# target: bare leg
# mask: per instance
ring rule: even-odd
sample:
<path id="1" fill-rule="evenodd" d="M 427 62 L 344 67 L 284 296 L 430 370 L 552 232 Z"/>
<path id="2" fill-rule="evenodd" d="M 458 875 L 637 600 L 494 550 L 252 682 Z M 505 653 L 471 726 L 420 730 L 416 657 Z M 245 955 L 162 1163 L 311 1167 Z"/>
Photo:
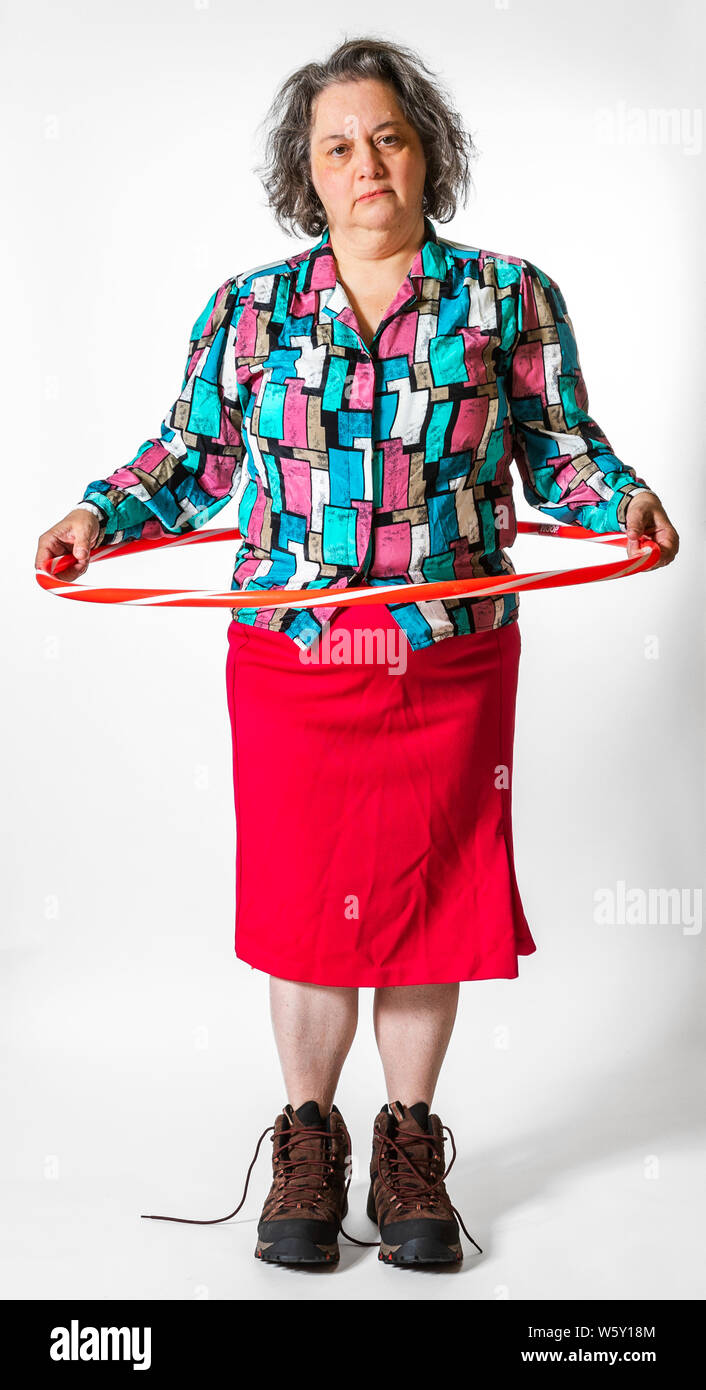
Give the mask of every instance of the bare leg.
<path id="1" fill-rule="evenodd" d="M 324 1116 L 330 1112 L 342 1068 L 356 1032 L 358 1017 L 358 989 L 354 987 L 332 987 L 285 980 L 270 976 L 270 1002 L 272 1023 L 288 1101 L 295 1110 L 307 1100 L 315 1100 Z"/>
<path id="2" fill-rule="evenodd" d="M 397 1100 L 407 1106 L 423 1101 L 431 1105 L 438 1078 L 455 1022 L 459 995 L 459 983 L 377 988 L 375 992 L 373 1012 L 375 1035 L 384 1071 L 388 1101 Z"/>

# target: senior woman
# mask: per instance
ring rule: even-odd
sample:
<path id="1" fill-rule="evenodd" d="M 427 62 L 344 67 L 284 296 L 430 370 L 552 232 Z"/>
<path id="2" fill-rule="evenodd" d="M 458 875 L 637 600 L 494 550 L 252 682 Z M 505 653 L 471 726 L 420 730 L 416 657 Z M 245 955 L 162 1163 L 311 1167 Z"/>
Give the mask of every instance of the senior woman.
<path id="1" fill-rule="evenodd" d="M 560 287 L 528 260 L 441 239 L 431 219 L 449 220 L 467 190 L 473 146 L 448 98 L 419 56 L 402 46 L 363 36 L 289 75 L 273 100 L 265 184 L 276 219 L 318 239 L 305 250 L 235 274 L 216 290 L 193 326 L 184 383 L 156 438 L 146 441 L 128 466 L 89 485 L 79 506 L 41 538 L 36 563 L 73 551 L 72 579 L 85 572 L 91 547 L 199 527 L 235 497 L 240 537 L 231 587 L 248 591 L 400 584 L 515 573 L 506 549 L 516 537 L 510 464 L 515 457 L 527 500 L 555 520 L 628 535 L 632 555 L 644 533 L 658 540 L 663 565 L 675 556 L 679 540 L 653 490 L 615 455 L 589 410 L 575 339 Z M 515 879 L 511 814 L 512 758 L 520 640 L 517 593 L 497 596 L 352 606 L 233 608 L 226 665 L 237 830 L 235 950 L 240 959 L 270 975 L 271 1016 L 288 1100 L 273 1125 L 273 1181 L 263 1208 L 255 1253 L 263 1261 L 334 1264 L 348 1203 L 350 1136 L 333 1096 L 356 1030 L 359 987 L 374 987 L 374 1025 L 388 1096 L 374 1120 L 367 1211 L 380 1230 L 379 1257 L 391 1265 L 460 1262 L 459 1214 L 446 1191 L 445 1130 L 431 1105 L 456 1016 L 460 982 L 518 976 L 518 958 L 536 950 Z"/>

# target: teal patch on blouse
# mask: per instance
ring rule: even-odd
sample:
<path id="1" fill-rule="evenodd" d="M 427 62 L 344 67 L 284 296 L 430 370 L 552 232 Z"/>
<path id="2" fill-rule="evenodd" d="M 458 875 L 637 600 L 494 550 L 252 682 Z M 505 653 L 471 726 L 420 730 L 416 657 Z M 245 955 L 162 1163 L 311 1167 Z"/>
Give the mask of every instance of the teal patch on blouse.
<path id="1" fill-rule="evenodd" d="M 335 411 L 341 407 L 344 397 L 344 390 L 349 369 L 349 364 L 345 357 L 333 356 L 330 363 L 322 401 L 322 410 L 327 411 Z"/>
<path id="2" fill-rule="evenodd" d="M 356 528 L 358 513 L 356 509 L 325 505 L 323 511 L 322 556 L 325 564 L 355 565 L 357 561 L 356 540 Z"/>
<path id="3" fill-rule="evenodd" d="M 191 342 L 199 340 L 203 336 L 203 332 L 206 325 L 215 305 L 218 292 L 216 289 L 209 299 L 205 307 L 194 323 L 191 332 Z"/>
<path id="4" fill-rule="evenodd" d="M 468 376 L 465 364 L 465 346 L 463 338 L 459 335 L 437 337 L 430 342 L 429 360 L 435 385 L 446 385 L 467 380 Z"/>
<path id="5" fill-rule="evenodd" d="M 259 432 L 260 436 L 279 440 L 283 438 L 284 428 L 284 407 L 288 388 L 284 385 L 268 381 L 260 398 Z"/>
<path id="6" fill-rule="evenodd" d="M 221 422 L 221 402 L 217 386 L 199 376 L 194 379 L 191 407 L 189 415 L 188 432 L 202 434 L 212 438 L 219 438 Z"/>
<path id="7" fill-rule="evenodd" d="M 431 419 L 427 428 L 425 454 L 428 461 L 436 461 L 443 455 L 445 434 L 453 411 L 453 404 L 449 402 L 436 402 L 433 407 Z"/>

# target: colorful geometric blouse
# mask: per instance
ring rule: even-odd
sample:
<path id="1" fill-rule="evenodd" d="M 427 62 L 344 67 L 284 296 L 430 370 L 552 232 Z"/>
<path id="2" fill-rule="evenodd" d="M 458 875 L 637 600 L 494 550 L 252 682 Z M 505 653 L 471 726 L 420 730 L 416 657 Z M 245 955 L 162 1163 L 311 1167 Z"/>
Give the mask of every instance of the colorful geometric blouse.
<path id="1" fill-rule="evenodd" d="M 507 553 L 517 534 L 510 466 L 514 456 L 527 502 L 557 522 L 577 524 L 598 533 L 624 531 L 629 497 L 650 485 L 614 455 L 606 436 L 591 416 L 574 333 L 561 290 L 553 279 L 528 260 L 447 241 L 425 217 L 426 239 L 367 348 L 338 273 L 327 229 L 310 249 L 236 274 L 217 288 L 192 327 L 183 384 L 157 435 L 142 443 L 130 463 L 87 486 L 81 503 L 101 517 L 100 545 L 183 532 L 202 526 L 235 499 L 233 522 L 243 537 L 235 555 L 231 589 L 341 589 L 362 584 L 415 583 L 517 573 Z M 415 650 L 449 637 L 500 627 L 519 616 L 519 595 L 388 603 L 387 607 Z M 306 650 L 339 610 L 328 600 L 315 608 L 231 609 L 234 620 L 285 633 Z"/>

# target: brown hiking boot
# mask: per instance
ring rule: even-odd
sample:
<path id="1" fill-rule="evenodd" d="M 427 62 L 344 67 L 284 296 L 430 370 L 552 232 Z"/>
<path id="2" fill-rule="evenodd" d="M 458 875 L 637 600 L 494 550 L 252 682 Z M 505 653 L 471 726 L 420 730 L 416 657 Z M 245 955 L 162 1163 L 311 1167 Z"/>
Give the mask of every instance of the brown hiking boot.
<path id="1" fill-rule="evenodd" d="M 426 1103 L 419 1102 L 409 1108 L 396 1101 L 384 1106 L 375 1120 L 367 1211 L 368 1217 L 378 1225 L 381 1238 L 378 1258 L 388 1264 L 405 1265 L 436 1264 L 460 1264 L 463 1258 L 457 1216 L 466 1235 L 481 1253 L 481 1249 L 470 1235 L 446 1191 L 444 1180 L 455 1159 L 455 1142 L 449 1129 L 454 1154 L 447 1170 L 444 1166 L 444 1126 L 437 1115 L 430 1115 Z"/>
<path id="2" fill-rule="evenodd" d="M 276 1118 L 273 1135 L 273 1179 L 257 1229 L 256 1257 L 269 1262 L 293 1264 L 333 1264 L 339 1261 L 338 1233 L 348 1208 L 347 1190 L 350 1179 L 347 1163 L 351 1150 L 349 1133 L 336 1105 L 324 1120 L 315 1101 L 307 1101 L 295 1111 L 288 1103 Z"/>

